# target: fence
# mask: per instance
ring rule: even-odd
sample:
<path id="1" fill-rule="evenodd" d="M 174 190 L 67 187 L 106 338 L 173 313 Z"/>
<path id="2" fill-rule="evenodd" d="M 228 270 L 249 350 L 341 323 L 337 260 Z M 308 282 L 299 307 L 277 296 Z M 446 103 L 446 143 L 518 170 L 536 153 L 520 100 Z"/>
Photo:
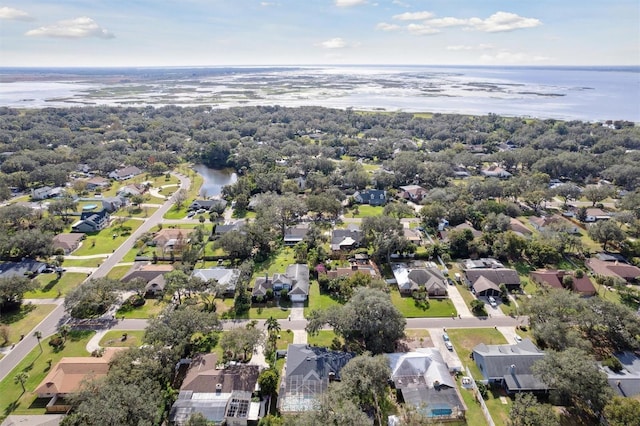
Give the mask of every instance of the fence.
<path id="1" fill-rule="evenodd" d="M 476 399 L 479 403 L 482 411 L 487 422 L 488 426 L 496 426 L 487 407 L 483 398 L 480 394 L 477 387 L 475 380 L 472 375 L 468 367 L 465 367 L 466 374 L 470 379 L 472 383 L 474 392 Z"/>

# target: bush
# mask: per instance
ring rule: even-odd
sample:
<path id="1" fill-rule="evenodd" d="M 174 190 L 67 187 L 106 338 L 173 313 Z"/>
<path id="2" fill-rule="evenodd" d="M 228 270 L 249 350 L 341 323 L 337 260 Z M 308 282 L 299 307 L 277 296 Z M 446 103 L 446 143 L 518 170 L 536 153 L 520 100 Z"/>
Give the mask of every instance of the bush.
<path id="1" fill-rule="evenodd" d="M 54 348 L 54 350 L 59 350 L 63 348 L 64 344 L 64 339 L 60 336 L 54 336 L 49 342 L 48 344 Z"/>
<path id="2" fill-rule="evenodd" d="M 486 400 L 488 393 L 487 387 L 483 383 L 477 382 L 477 388 L 479 393 L 483 399 L 484 400 Z"/>
<path id="3" fill-rule="evenodd" d="M 287 290 L 285 289 L 280 292 L 280 296 L 282 301 L 288 302 L 290 299 L 289 295 Z"/>
<path id="4" fill-rule="evenodd" d="M 602 365 L 607 367 L 616 373 L 621 371 L 623 367 L 621 363 L 616 357 L 612 356 L 602 361 Z"/>
<path id="5" fill-rule="evenodd" d="M 137 294 L 130 297 L 127 302 L 131 304 L 134 307 L 139 307 L 145 304 L 145 299 L 141 296 Z"/>
<path id="6" fill-rule="evenodd" d="M 471 302 L 472 313 L 477 316 L 486 316 L 487 314 L 486 310 L 485 309 L 485 304 L 481 301 L 476 299 Z"/>

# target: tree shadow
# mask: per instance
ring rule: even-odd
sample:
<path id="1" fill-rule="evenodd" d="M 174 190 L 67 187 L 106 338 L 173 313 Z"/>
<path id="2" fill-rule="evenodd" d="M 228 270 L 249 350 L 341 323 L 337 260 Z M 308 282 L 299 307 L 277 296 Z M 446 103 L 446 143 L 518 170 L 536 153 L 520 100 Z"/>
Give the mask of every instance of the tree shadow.
<path id="1" fill-rule="evenodd" d="M 52 289 L 53 287 L 59 283 L 60 279 L 61 278 L 56 278 L 48 283 L 47 285 L 41 288 L 41 290 L 43 293 L 48 291 Z"/>
<path id="2" fill-rule="evenodd" d="M 20 406 L 19 400 L 21 396 L 25 393 L 21 394 L 19 398 L 7 405 L 7 406 L 4 411 L 4 415 L 7 416 L 11 414 L 14 411 Z"/>
<path id="3" fill-rule="evenodd" d="M 0 324 L 7 324 L 7 325 L 15 323 L 23 319 L 31 312 L 36 309 L 36 305 L 30 304 L 23 304 L 13 309 L 9 308 L 3 308 L 2 315 L 0 318 Z"/>

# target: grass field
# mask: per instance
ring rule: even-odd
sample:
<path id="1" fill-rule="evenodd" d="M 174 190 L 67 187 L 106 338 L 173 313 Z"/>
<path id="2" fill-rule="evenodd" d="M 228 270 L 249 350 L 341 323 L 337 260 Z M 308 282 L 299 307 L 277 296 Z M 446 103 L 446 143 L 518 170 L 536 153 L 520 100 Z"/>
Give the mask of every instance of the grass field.
<path id="1" fill-rule="evenodd" d="M 142 330 L 129 331 L 117 330 L 111 330 L 106 333 L 100 341 L 99 344 L 102 347 L 138 347 L 142 345 L 144 333 L 146 333 Z M 122 339 L 124 333 L 128 334 L 126 340 Z"/>
<path id="2" fill-rule="evenodd" d="M 132 219 L 124 221 L 123 226 L 132 228 L 130 233 L 122 232 L 117 225 L 113 225 L 95 234 L 88 235 L 85 241 L 83 241 L 82 246 L 75 251 L 73 255 L 80 256 L 99 254 L 111 253 L 117 249 L 125 240 L 129 238 L 130 234 L 140 226 L 143 222 L 139 220 Z"/>
<path id="3" fill-rule="evenodd" d="M 475 363 L 470 357 L 473 348 L 477 345 L 481 343 L 489 345 L 506 344 L 507 342 L 503 335 L 497 330 L 493 328 L 456 329 L 455 329 L 449 328 L 447 332 L 456 351 L 460 359 L 464 365 L 469 367 L 475 380 L 482 379 L 482 375 Z"/>
<path id="4" fill-rule="evenodd" d="M 83 282 L 87 277 L 87 275 L 83 273 L 75 273 L 67 272 L 62 274 L 62 277 L 58 279 L 58 275 L 54 273 L 48 274 L 40 274 L 36 279 L 40 284 L 40 289 L 39 289 L 25 293 L 24 298 L 27 299 L 43 299 L 56 298 L 65 295 Z"/>
<path id="5" fill-rule="evenodd" d="M 368 217 L 379 216 L 383 214 L 384 207 L 380 206 L 358 205 L 356 214 L 356 206 L 352 207 L 349 211 L 345 213 L 345 217 L 362 218 Z"/>
<path id="6" fill-rule="evenodd" d="M 107 258 L 101 257 L 100 258 L 78 259 L 65 259 L 63 263 L 63 268 L 66 267 L 99 267 L 103 262 Z"/>
<path id="7" fill-rule="evenodd" d="M 282 330 L 279 334 L 280 338 L 276 340 L 276 348 L 279 350 L 286 350 L 288 346 L 288 345 L 293 343 L 293 338 L 294 336 L 292 331 Z"/>
<path id="8" fill-rule="evenodd" d="M 0 317 L 0 324 L 9 326 L 9 340 L 5 346 L 20 342 L 20 335 L 27 335 L 32 332 L 37 325 L 48 315 L 55 309 L 56 305 L 52 304 L 41 305 L 29 304 L 22 304 L 19 311 L 4 313 Z"/>
<path id="9" fill-rule="evenodd" d="M 305 316 L 307 316 L 311 311 L 316 310 L 320 310 L 330 308 L 328 307 L 338 305 L 341 304 L 330 296 L 326 294 L 321 293 L 319 285 L 317 281 L 311 281 L 310 290 L 309 288 L 308 306 L 304 307 Z"/>
<path id="10" fill-rule="evenodd" d="M 131 265 L 122 265 L 120 266 L 116 266 L 111 269 L 107 275 L 107 277 L 112 279 L 119 280 L 131 269 Z"/>
<path id="11" fill-rule="evenodd" d="M 295 263 L 295 256 L 293 248 L 289 247 L 283 247 L 278 252 L 274 253 L 266 260 L 255 264 L 254 272 L 254 276 L 263 276 L 267 274 L 271 275 L 275 273 L 284 273 L 288 265 Z"/>
<path id="12" fill-rule="evenodd" d="M 338 337 L 337 336 L 334 331 L 328 330 L 320 330 L 317 335 L 308 335 L 308 344 L 311 345 L 323 347 L 330 347 L 334 338 Z M 343 339 L 339 338 L 343 344 L 344 343 Z"/>
<path id="13" fill-rule="evenodd" d="M 42 339 L 42 353 L 38 346 L 24 358 L 0 383 L 0 417 L 12 414 L 35 415 L 45 414 L 45 406 L 49 399 L 38 399 L 32 392 L 44 378 L 50 369 L 49 359 L 52 367 L 63 357 L 88 356 L 85 346 L 94 332 L 90 331 L 82 332 L 72 331 L 69 336 L 63 350 L 54 352 L 52 347 L 48 345 L 50 338 Z M 22 391 L 21 385 L 14 383 L 14 378 L 18 373 L 25 371 L 29 376 L 25 384 L 26 392 Z"/>
<path id="14" fill-rule="evenodd" d="M 139 307 L 130 309 L 129 310 L 123 309 L 118 310 L 116 314 L 117 317 L 123 317 L 126 319 L 143 319 L 150 318 L 157 315 L 167 306 L 168 302 L 163 300 L 151 299 L 145 299 L 145 304 Z"/>
<path id="15" fill-rule="evenodd" d="M 424 309 L 420 306 L 416 305 L 416 301 L 411 297 L 402 297 L 396 288 L 392 288 L 390 294 L 392 302 L 401 313 L 407 318 L 432 317 L 449 317 L 453 314 L 456 316 L 457 312 L 452 302 L 448 299 L 429 299 L 429 309 Z"/>

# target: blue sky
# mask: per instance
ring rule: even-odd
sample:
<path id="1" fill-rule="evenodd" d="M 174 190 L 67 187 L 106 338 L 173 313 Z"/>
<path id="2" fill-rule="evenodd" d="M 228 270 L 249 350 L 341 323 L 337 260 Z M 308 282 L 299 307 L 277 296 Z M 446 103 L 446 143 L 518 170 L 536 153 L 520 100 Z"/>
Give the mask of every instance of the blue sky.
<path id="1" fill-rule="evenodd" d="M 640 0 L 281 0 L 38 0 L 0 0 L 0 66 L 198 66 L 241 65 L 356 64 L 577 65 L 640 65 Z"/>

